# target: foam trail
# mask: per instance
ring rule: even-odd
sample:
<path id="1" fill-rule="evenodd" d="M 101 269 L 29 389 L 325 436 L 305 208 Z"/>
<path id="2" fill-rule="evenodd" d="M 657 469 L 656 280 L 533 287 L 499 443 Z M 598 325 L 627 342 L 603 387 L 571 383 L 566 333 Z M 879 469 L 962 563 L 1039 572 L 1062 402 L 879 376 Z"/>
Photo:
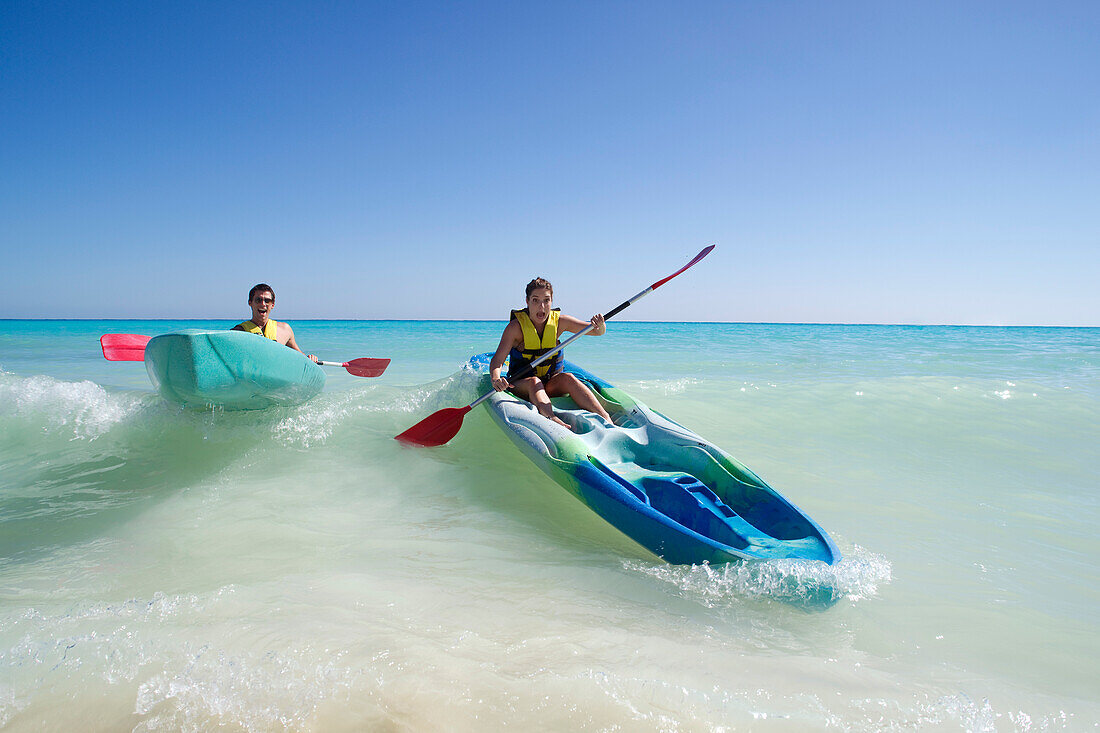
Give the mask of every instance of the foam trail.
<path id="1" fill-rule="evenodd" d="M 856 546 L 838 564 L 830 566 L 823 563 L 798 560 L 776 560 L 760 562 L 733 563 L 717 566 L 707 564 L 686 566 L 649 564 L 637 561 L 625 561 L 623 566 L 630 570 L 644 573 L 674 586 L 682 596 L 709 608 L 716 608 L 734 605 L 746 598 L 777 600 L 809 609 L 828 607 L 845 598 L 853 602 L 873 597 L 877 592 L 878 586 L 891 581 L 891 564 L 886 558 Z"/>

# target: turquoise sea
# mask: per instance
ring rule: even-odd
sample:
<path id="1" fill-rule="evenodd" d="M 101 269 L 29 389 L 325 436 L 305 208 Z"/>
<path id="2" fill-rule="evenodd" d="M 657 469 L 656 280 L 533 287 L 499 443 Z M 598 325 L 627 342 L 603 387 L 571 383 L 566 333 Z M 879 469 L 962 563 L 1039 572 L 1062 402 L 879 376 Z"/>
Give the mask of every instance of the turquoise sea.
<path id="1" fill-rule="evenodd" d="M 455 440 L 437 450 L 406 448 L 391 438 L 439 408 L 464 406 L 478 395 L 466 358 L 495 347 L 504 322 L 291 321 L 302 347 L 328 361 L 381 355 L 394 359 L 384 377 L 366 380 L 333 370 L 321 397 L 297 408 L 245 413 L 178 409 L 152 392 L 143 364 L 104 361 L 97 338 L 111 332 L 155 334 L 188 327 L 229 327 L 234 321 L 80 321 L 0 321 L 0 729 L 15 731 L 379 731 L 1096 730 L 1100 721 L 1100 329 L 858 326 L 612 322 L 605 337 L 580 339 L 567 357 L 728 450 L 804 510 L 832 535 L 845 559 L 835 568 L 762 565 L 682 567 L 666 565 L 608 526 L 526 460 L 480 408 L 469 415 Z M 801 574 L 829 580 L 842 594 L 833 607 L 811 611 L 784 601 L 779 591 Z"/>

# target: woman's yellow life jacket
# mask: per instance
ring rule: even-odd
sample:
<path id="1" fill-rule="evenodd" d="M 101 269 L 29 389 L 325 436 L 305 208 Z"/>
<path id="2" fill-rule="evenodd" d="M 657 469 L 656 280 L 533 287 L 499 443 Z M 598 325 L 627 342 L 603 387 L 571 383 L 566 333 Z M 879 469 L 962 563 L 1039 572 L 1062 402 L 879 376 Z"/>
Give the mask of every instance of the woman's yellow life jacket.
<path id="1" fill-rule="evenodd" d="M 510 319 L 519 321 L 523 336 L 523 350 L 515 348 L 510 351 L 508 378 L 516 375 L 533 360 L 556 347 L 558 343 L 558 324 L 560 309 L 551 310 L 541 339 L 526 309 L 511 311 Z M 558 352 L 554 357 L 536 366 L 534 374 L 540 378 L 549 378 L 562 371 L 564 359 L 563 352 Z"/>
<path id="2" fill-rule="evenodd" d="M 261 335 L 272 340 L 277 341 L 277 321 L 269 319 L 266 324 L 263 330 L 251 320 L 244 321 L 238 325 L 240 329 L 250 333 Z"/>

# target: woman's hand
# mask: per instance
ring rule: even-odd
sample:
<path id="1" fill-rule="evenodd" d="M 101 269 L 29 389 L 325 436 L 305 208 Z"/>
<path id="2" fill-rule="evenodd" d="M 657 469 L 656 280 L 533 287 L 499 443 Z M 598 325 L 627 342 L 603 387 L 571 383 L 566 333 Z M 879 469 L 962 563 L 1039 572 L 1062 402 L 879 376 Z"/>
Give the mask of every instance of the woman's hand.
<path id="1" fill-rule="evenodd" d="M 491 377 L 491 382 L 494 389 L 499 392 L 504 391 L 511 387 L 510 383 L 505 378 L 500 376 Z"/>
<path id="2" fill-rule="evenodd" d="M 606 331 L 606 326 L 603 314 L 597 314 L 592 317 L 590 322 L 593 326 L 592 335 L 603 335 Z"/>

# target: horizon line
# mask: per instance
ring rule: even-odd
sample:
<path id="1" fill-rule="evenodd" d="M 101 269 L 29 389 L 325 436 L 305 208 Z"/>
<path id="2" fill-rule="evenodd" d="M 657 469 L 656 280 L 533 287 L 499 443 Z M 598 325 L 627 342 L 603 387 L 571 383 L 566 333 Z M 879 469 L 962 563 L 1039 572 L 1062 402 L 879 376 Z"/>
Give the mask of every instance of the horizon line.
<path id="1" fill-rule="evenodd" d="M 860 326 L 978 328 L 1057 328 L 1061 329 L 1078 328 L 1089 329 L 1100 328 L 1100 324 L 1092 325 L 1040 324 L 936 323 L 876 322 L 781 321 L 728 321 L 716 320 L 682 321 L 677 320 L 663 321 L 617 319 L 616 323 L 653 324 L 692 324 L 753 325 L 818 326 Z M 0 322 L 11 321 L 211 321 L 232 321 L 237 319 L 221 317 L 136 317 L 41 317 L 19 318 L 0 317 Z M 470 318 L 466 319 L 400 318 L 298 318 L 292 322 L 394 322 L 422 323 L 435 322 L 464 323 L 500 323 L 505 319 L 492 319 Z"/>

